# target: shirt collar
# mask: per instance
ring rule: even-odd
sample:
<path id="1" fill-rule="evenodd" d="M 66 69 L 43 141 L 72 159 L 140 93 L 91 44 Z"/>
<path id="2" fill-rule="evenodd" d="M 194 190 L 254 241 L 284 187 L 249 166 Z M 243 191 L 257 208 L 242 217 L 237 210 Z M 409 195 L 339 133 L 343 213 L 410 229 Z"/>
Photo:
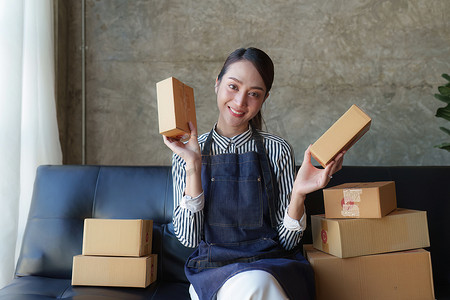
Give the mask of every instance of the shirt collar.
<path id="1" fill-rule="evenodd" d="M 219 134 L 216 132 L 217 122 L 214 126 L 213 131 L 213 138 L 214 142 L 216 142 L 221 149 L 225 151 L 229 146 L 233 142 L 236 148 L 237 148 L 248 142 L 251 139 L 252 135 L 252 129 L 251 125 L 249 125 L 249 129 L 246 131 L 231 138 L 226 137 Z"/>

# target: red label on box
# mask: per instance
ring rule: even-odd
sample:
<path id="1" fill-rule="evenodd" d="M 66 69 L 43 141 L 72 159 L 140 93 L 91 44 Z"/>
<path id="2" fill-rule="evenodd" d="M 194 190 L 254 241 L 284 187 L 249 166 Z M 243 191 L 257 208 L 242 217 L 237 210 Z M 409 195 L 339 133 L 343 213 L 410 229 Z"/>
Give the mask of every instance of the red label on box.
<path id="1" fill-rule="evenodd" d="M 326 231 L 322 229 L 321 234 L 321 238 L 323 243 L 326 244 L 327 242 L 327 233 Z"/>

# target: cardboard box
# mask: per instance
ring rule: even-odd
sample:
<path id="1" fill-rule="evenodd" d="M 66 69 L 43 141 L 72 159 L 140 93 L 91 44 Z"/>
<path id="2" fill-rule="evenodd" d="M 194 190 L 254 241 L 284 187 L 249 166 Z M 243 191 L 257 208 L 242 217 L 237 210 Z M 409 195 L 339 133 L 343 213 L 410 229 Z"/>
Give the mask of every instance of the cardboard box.
<path id="1" fill-rule="evenodd" d="M 397 207 L 395 185 L 395 181 L 383 181 L 379 182 L 353 183 L 347 183 L 328 188 L 323 190 L 325 213 L 325 218 L 380 218 L 387 215 Z"/>
<path id="2" fill-rule="evenodd" d="M 82 255 L 89 255 L 118 256 L 144 256 L 150 254 L 152 249 L 153 220 L 129 219 L 130 220 L 113 219 L 100 219 L 86 218 L 84 224 L 84 229 Z"/>
<path id="3" fill-rule="evenodd" d="M 316 288 L 316 300 L 356 300 L 379 299 L 417 300 L 434 299 L 434 291 L 430 253 L 422 249 L 342 259 L 316 250 L 310 245 L 304 245 L 305 256 L 314 268 Z"/>
<path id="4" fill-rule="evenodd" d="M 313 242 L 314 247 L 317 249 L 341 258 L 405 250 L 428 247 L 430 245 L 429 240 L 426 212 L 422 211 L 402 209 L 396 209 L 387 216 L 377 219 L 326 219 L 324 215 L 315 215 L 311 216 L 311 222 Z"/>
<path id="5" fill-rule="evenodd" d="M 312 156 L 324 167 L 332 161 L 338 154 L 344 150 L 348 150 L 355 143 L 369 130 L 371 123 L 371 118 L 356 105 L 352 105 L 349 110 L 336 121 L 310 148 Z"/>
<path id="6" fill-rule="evenodd" d="M 72 281 L 72 285 L 101 286 L 132 287 L 138 287 L 145 288 L 156 280 L 157 272 L 157 254 L 141 257 L 130 257 L 86 256 L 82 255 L 74 256 L 73 260 Z"/>
<path id="7" fill-rule="evenodd" d="M 160 133 L 168 137 L 184 140 L 188 139 L 190 135 L 190 129 L 188 123 L 190 120 L 197 128 L 193 89 L 180 81 L 173 77 L 171 77 L 161 81 L 156 84 L 157 90 L 158 116 L 159 120 L 159 129 Z"/>

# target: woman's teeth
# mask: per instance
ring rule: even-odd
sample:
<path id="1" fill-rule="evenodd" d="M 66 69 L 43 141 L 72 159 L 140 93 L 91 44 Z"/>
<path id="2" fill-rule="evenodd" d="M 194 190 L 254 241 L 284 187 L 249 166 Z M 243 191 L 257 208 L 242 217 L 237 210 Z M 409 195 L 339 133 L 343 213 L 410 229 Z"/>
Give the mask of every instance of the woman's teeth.
<path id="1" fill-rule="evenodd" d="M 240 115 L 244 114 L 244 112 L 239 112 L 235 110 L 231 107 L 230 106 L 230 110 L 234 113 Z"/>

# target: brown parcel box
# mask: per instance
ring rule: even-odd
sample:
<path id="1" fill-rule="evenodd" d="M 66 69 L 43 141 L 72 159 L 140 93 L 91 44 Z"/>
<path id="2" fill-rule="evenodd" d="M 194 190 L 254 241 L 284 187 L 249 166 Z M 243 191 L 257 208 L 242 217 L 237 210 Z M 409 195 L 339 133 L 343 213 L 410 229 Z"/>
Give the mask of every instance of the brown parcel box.
<path id="1" fill-rule="evenodd" d="M 141 257 L 130 257 L 86 256 L 82 255 L 74 256 L 73 261 L 72 285 L 106 286 L 129 287 L 138 287 L 145 288 L 156 280 L 157 272 L 157 254 L 150 254 L 152 255 Z"/>
<path id="2" fill-rule="evenodd" d="M 395 185 L 395 181 L 384 181 L 380 182 L 352 183 L 347 183 L 328 188 L 323 190 L 325 213 L 325 218 L 380 218 L 388 214 L 397 207 Z"/>
<path id="3" fill-rule="evenodd" d="M 312 245 L 304 245 L 305 256 L 311 264 L 315 273 L 316 293 L 316 300 L 358 300 L 377 299 L 381 300 L 392 299 L 415 300 L 434 299 L 434 293 L 430 253 L 422 249 L 342 259 L 313 249 Z"/>
<path id="4" fill-rule="evenodd" d="M 83 245 L 82 254 L 85 255 L 124 256 L 144 256 L 150 254 L 152 250 L 153 220 L 129 219 L 130 220 L 113 219 L 102 219 L 86 218 L 84 225 Z"/>
<path id="5" fill-rule="evenodd" d="M 185 140 L 190 133 L 188 122 L 191 121 L 195 127 L 197 127 L 194 97 L 193 89 L 180 81 L 173 77 L 171 77 L 156 83 L 157 91 L 158 115 L 159 123 L 159 130 L 161 134 L 173 138 Z"/>
<path id="6" fill-rule="evenodd" d="M 356 105 L 352 105 L 349 110 L 336 121 L 310 148 L 312 156 L 324 167 L 332 161 L 338 154 L 344 150 L 347 150 L 355 143 L 369 130 L 371 123 L 371 118 Z"/>
<path id="7" fill-rule="evenodd" d="M 311 216 L 311 221 L 313 244 L 315 248 L 338 257 L 342 258 L 404 250 L 427 247 L 430 245 L 429 240 L 426 212 L 422 211 L 402 209 L 397 209 L 385 217 L 374 219 L 327 219 L 322 215 L 315 215 Z"/>

